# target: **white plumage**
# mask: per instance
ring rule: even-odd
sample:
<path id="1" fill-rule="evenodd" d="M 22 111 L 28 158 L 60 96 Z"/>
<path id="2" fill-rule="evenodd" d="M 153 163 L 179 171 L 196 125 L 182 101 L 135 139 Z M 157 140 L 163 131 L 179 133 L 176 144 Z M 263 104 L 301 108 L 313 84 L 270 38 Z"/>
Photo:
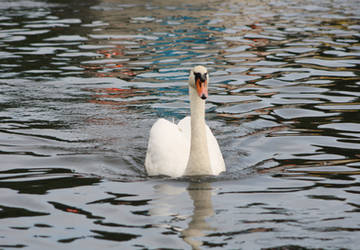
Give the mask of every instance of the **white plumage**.
<path id="1" fill-rule="evenodd" d="M 191 115 L 183 119 L 177 124 L 175 124 L 164 119 L 158 119 L 151 128 L 145 163 L 146 172 L 151 176 L 158 175 L 164 175 L 172 177 L 178 177 L 186 175 L 217 175 L 225 170 L 225 164 L 217 141 L 210 129 L 205 123 L 205 100 L 207 97 L 208 74 L 206 68 L 202 66 L 197 66 L 190 72 L 189 83 L 189 88 Z"/>

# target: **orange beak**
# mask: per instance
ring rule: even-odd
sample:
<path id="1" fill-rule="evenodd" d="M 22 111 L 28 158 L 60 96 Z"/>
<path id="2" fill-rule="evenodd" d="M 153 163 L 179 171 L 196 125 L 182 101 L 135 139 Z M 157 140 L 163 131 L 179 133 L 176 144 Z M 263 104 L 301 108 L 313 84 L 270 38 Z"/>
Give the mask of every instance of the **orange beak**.
<path id="1" fill-rule="evenodd" d="M 204 100 L 207 99 L 208 95 L 207 81 L 206 80 L 204 81 L 200 81 L 202 80 L 198 79 L 197 78 L 196 83 L 197 92 L 200 98 Z"/>

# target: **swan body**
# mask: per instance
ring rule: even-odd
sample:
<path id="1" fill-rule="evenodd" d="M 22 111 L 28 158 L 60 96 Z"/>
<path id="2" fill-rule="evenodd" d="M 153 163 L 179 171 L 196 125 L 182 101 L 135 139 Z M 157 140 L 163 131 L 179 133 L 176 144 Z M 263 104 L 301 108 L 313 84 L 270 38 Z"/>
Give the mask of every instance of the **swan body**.
<path id="1" fill-rule="evenodd" d="M 205 122 L 205 100 L 208 95 L 207 89 L 208 79 L 208 74 L 206 68 L 202 66 L 196 66 L 191 70 L 189 78 L 189 88 L 191 117 L 186 117 L 177 124 L 168 121 L 162 118 L 158 119 L 151 128 L 146 157 L 145 162 L 145 168 L 149 176 L 162 175 L 173 177 L 201 175 L 217 175 L 225 170 L 225 164 L 219 146 L 215 137 Z"/>

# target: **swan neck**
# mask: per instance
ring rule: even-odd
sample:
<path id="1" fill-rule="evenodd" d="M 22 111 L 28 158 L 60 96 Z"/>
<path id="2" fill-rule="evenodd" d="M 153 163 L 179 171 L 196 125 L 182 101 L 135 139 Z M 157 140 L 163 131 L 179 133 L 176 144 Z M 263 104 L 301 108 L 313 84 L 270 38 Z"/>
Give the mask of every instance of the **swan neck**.
<path id="1" fill-rule="evenodd" d="M 207 133 L 205 121 L 205 100 L 202 100 L 197 94 L 196 90 L 189 86 L 190 101 L 191 117 L 191 136 L 190 155 L 185 174 L 188 175 L 210 175 L 212 174 L 209 157 L 207 138 Z"/>
<path id="2" fill-rule="evenodd" d="M 191 88 L 189 89 L 190 95 L 190 102 L 191 118 L 195 118 L 191 120 L 194 122 L 194 125 L 201 125 L 205 126 L 205 100 L 199 98 L 196 92 L 193 88 Z"/>

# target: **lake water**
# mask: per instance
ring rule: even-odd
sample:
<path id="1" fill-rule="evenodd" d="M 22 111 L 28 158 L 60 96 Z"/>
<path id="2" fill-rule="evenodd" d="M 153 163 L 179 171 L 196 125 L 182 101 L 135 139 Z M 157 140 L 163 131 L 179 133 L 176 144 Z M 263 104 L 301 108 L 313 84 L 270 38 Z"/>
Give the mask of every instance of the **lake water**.
<path id="1" fill-rule="evenodd" d="M 306 1 L 275 0 L 269 1 L 187 1 L 123 1 L 109 0 L 99 1 L 22 0 L 0 2 L 0 248 L 51 249 L 285 249 L 357 249 L 360 243 L 360 5 L 358 0 Z M 207 104 L 207 122 L 218 140 L 227 166 L 227 172 L 215 177 L 169 179 L 165 177 L 149 178 L 143 168 L 149 131 L 155 120 L 161 117 L 176 121 L 189 114 L 187 80 L 189 69 L 198 64 L 205 65 L 210 71 L 210 94 Z"/>

